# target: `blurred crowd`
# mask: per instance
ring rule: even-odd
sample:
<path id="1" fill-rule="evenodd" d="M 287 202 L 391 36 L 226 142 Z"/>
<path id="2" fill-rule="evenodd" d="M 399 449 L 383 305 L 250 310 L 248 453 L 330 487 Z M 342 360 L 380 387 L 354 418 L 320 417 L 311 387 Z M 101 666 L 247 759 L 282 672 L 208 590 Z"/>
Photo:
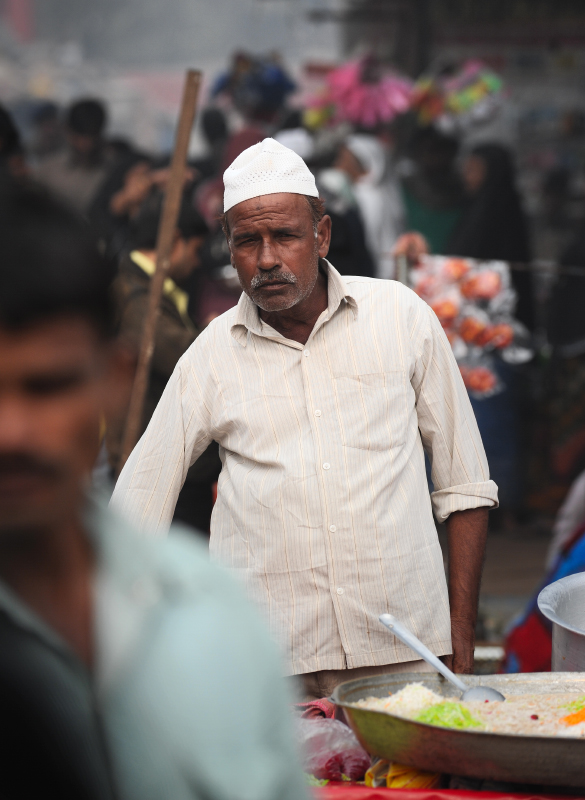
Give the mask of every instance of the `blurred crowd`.
<path id="1" fill-rule="evenodd" d="M 292 106 L 295 85 L 276 55 L 262 59 L 236 52 L 228 69 L 215 81 L 206 106 L 200 112 L 200 128 L 206 148 L 202 156 L 190 160 L 160 315 L 142 429 L 146 426 L 178 359 L 208 322 L 237 303 L 240 289 L 221 227 L 224 170 L 243 150 L 270 135 L 300 155 L 312 170 L 334 226 L 329 259 L 341 273 L 393 279 L 397 252 L 413 259 L 423 251 L 507 262 L 519 266 L 510 273 L 517 296 L 516 318 L 531 332 L 546 327 L 556 353 L 565 354 L 555 363 L 552 400 L 559 407 L 552 423 L 552 459 L 565 483 L 577 476 L 585 459 L 585 417 L 581 414 L 581 388 L 585 381 L 585 332 L 579 311 L 584 281 L 580 278 L 562 278 L 553 292 L 548 320 L 535 311 L 530 228 L 517 187 L 513 153 L 500 143 L 487 141 L 472 147 L 466 146 L 464 135 L 409 112 L 366 121 L 342 119 L 326 125 L 314 125 L 315 110 Z M 115 291 L 119 336 L 134 353 L 139 344 L 156 253 L 157 234 L 170 157 L 141 151 L 129 140 L 108 136 L 108 109 L 99 99 L 81 98 L 64 109 L 51 102 L 40 103 L 30 115 L 24 148 L 21 136 L 8 111 L 0 108 L 0 157 L 12 175 L 30 175 L 90 222 L 103 254 L 116 265 Z M 506 392 L 474 404 L 494 478 L 501 488 L 500 523 L 514 525 L 523 502 L 531 426 L 535 415 L 527 394 L 526 369 L 497 366 Z M 206 532 L 212 508 L 214 487 L 221 465 L 215 444 L 191 468 L 176 517 Z M 118 471 L 125 417 L 107 420 L 100 474 L 110 480 Z M 559 261 L 585 266 L 583 242 L 578 239 Z"/>

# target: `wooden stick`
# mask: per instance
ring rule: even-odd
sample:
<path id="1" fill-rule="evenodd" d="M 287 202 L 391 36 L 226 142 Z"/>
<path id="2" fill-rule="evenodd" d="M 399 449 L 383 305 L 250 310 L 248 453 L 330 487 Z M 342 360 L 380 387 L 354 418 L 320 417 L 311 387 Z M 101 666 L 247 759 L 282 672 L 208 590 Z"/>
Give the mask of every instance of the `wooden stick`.
<path id="1" fill-rule="evenodd" d="M 188 70 L 186 74 L 175 145 L 164 200 L 157 238 L 156 259 L 156 270 L 151 280 L 147 307 L 136 372 L 132 390 L 122 447 L 122 453 L 119 468 L 121 470 L 135 445 L 139 436 L 153 352 L 156 326 L 165 278 L 168 271 L 183 191 L 187 155 L 202 77 L 201 71 Z"/>

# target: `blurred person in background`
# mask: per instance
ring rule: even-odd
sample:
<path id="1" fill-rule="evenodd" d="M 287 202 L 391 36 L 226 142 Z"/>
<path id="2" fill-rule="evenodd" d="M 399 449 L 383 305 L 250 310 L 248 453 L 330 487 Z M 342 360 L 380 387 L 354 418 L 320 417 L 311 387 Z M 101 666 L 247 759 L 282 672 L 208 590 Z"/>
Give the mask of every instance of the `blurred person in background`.
<path id="1" fill-rule="evenodd" d="M 65 143 L 65 134 L 58 105 L 50 100 L 42 103 L 33 113 L 31 122 L 32 132 L 31 140 L 28 151 L 34 163 L 39 163 L 44 159 L 62 149 Z"/>
<path id="2" fill-rule="evenodd" d="M 185 195 L 182 203 L 156 325 L 154 347 L 140 433 L 145 430 L 178 361 L 195 339 L 198 333 L 188 313 L 189 295 L 181 288 L 200 265 L 199 252 L 208 232 L 207 225 Z M 136 354 L 139 349 L 147 311 L 151 279 L 156 267 L 156 244 L 162 205 L 162 194 L 158 192 L 151 194 L 144 204 L 133 224 L 131 238 L 134 248 L 122 257 L 119 272 L 113 284 L 117 313 L 117 329 L 120 342 Z M 203 532 L 208 532 L 213 502 L 212 489 L 221 469 L 217 446 L 214 442 L 190 469 L 176 507 L 175 518 Z M 118 472 L 126 417 L 125 413 L 115 419 L 107 419 L 106 444 L 113 473 Z"/>
<path id="3" fill-rule="evenodd" d="M 456 163 L 459 147 L 457 139 L 442 133 L 433 127 L 418 128 L 412 138 L 408 148 L 411 158 L 408 163 L 409 169 L 402 179 L 402 194 L 405 210 L 407 230 L 416 231 L 423 235 L 428 243 L 429 251 L 434 254 L 444 254 L 448 252 L 447 245 L 463 213 L 465 200 L 463 186 L 456 168 Z"/>
<path id="4" fill-rule="evenodd" d="M 253 119 L 229 136 L 224 148 L 218 174 L 201 182 L 196 186 L 193 198 L 195 205 L 206 221 L 210 232 L 200 252 L 201 268 L 194 272 L 188 284 L 190 299 L 189 312 L 202 329 L 218 316 L 236 305 L 241 292 L 238 282 L 234 278 L 230 263 L 229 249 L 220 222 L 224 194 L 223 175 L 224 171 L 235 158 L 248 147 L 261 141 L 264 137 L 261 123 Z"/>
<path id="5" fill-rule="evenodd" d="M 473 148 L 463 160 L 462 173 L 467 202 L 463 213 L 447 244 L 445 253 L 484 260 L 500 260 L 528 265 L 532 257 L 527 219 L 516 184 L 516 175 L 510 151 L 500 144 L 486 143 Z M 533 289 L 532 273 L 528 270 L 511 270 L 511 277 L 518 296 L 515 317 L 531 331 L 534 326 Z"/>
<path id="6" fill-rule="evenodd" d="M 364 226 L 357 199 L 352 187 L 352 177 L 345 171 L 334 163 L 339 156 L 339 146 L 332 147 L 333 142 L 320 153 L 313 136 L 302 124 L 301 112 L 295 111 L 289 114 L 280 130 L 274 136 L 275 140 L 289 148 L 303 159 L 314 173 L 320 195 L 325 202 L 326 212 L 331 218 L 332 226 L 329 256 L 341 275 L 360 275 L 368 277 L 375 277 L 375 264 L 366 243 Z"/>
<path id="7" fill-rule="evenodd" d="M 190 165 L 195 171 L 197 181 L 202 181 L 216 176 L 220 173 L 224 152 L 229 135 L 229 131 L 225 114 L 221 109 L 212 106 L 204 109 L 201 115 L 201 130 L 207 146 L 207 152 L 205 156 L 191 161 Z"/>
<path id="8" fill-rule="evenodd" d="M 140 152 L 131 152 L 121 158 L 112 166 L 93 199 L 88 211 L 88 217 L 99 239 L 102 252 L 108 257 L 118 260 L 129 245 L 132 221 L 136 217 L 149 194 L 155 189 L 163 187 L 168 177 L 168 169 L 156 169 L 152 158 Z"/>
<path id="9" fill-rule="evenodd" d="M 277 125 L 279 118 L 286 114 L 285 102 L 296 87 L 281 62 L 280 56 L 276 51 L 263 57 L 242 51 L 238 51 L 233 54 L 230 66 L 227 71 L 218 76 L 212 89 L 212 96 L 226 98 L 249 124 L 254 123 L 259 126 Z"/>
<path id="10" fill-rule="evenodd" d="M 107 173 L 109 165 L 105 149 L 104 132 L 107 120 L 105 107 L 99 100 L 89 99 L 81 99 L 72 104 L 66 113 L 65 131 L 67 144 L 64 149 L 42 160 L 34 169 L 35 178 L 81 214 L 86 214 L 97 191 Z"/>
<path id="11" fill-rule="evenodd" d="M 499 144 L 484 144 L 476 147 L 463 159 L 461 172 L 465 194 L 465 203 L 458 212 L 457 221 L 438 253 L 486 260 L 502 260 L 528 264 L 531 256 L 527 221 L 516 186 L 514 166 L 509 151 Z M 527 395 L 527 381 L 522 379 L 526 368 L 522 366 L 511 366 L 497 358 L 493 364 L 505 389 L 491 397 L 471 400 L 484 445 L 492 477 L 499 487 L 500 506 L 491 517 L 491 526 L 511 529 L 517 524 L 522 506 L 524 468 L 529 450 L 528 436 L 532 405 Z M 517 294 L 516 317 L 531 331 L 534 325 L 532 273 L 528 270 L 511 270 L 512 281 Z M 420 255 L 433 249 L 421 230 L 402 236 L 395 249 L 395 255 L 404 254 L 416 261 Z"/>
<path id="12" fill-rule="evenodd" d="M 547 556 L 547 574 L 522 614 L 513 621 L 506 634 L 505 643 L 505 656 L 501 671 L 508 673 L 527 672 L 545 672 L 551 670 L 552 652 L 552 623 L 543 615 L 538 607 L 538 596 L 542 589 L 558 580 L 573 574 L 585 572 L 585 472 L 582 472 L 573 483 L 556 517 L 553 529 L 553 535 Z"/>
<path id="13" fill-rule="evenodd" d="M 312 165 L 320 195 L 325 202 L 326 212 L 331 218 L 331 236 L 329 256 L 341 275 L 360 275 L 366 277 L 374 277 L 376 269 L 374 260 L 368 248 L 364 226 L 351 181 L 346 172 L 334 166 L 328 166 L 322 169 Z"/>
<path id="14" fill-rule="evenodd" d="M 517 297 L 515 317 L 531 331 L 534 326 L 533 277 L 529 269 L 513 269 L 514 261 L 528 267 L 531 257 L 528 224 L 517 187 L 514 165 L 510 151 L 501 145 L 485 143 L 474 148 L 464 158 L 461 171 L 466 193 L 466 207 L 447 244 L 446 254 L 482 259 L 512 261 L 511 278 Z M 500 488 L 500 507 L 492 518 L 492 524 L 512 528 L 516 525 L 522 504 L 523 480 L 529 448 L 529 423 L 533 407 L 528 397 L 525 377 L 526 367 L 511 366 L 497 358 L 494 365 L 505 389 L 492 397 L 471 401 L 485 447 L 491 474 Z"/>
<path id="15" fill-rule="evenodd" d="M 221 800 L 231 798 L 299 800 L 307 796 L 287 720 L 287 697 L 272 644 L 233 582 L 208 560 L 206 550 L 178 531 L 166 539 L 138 537 L 126 522 L 86 495 L 88 480 L 98 451 L 101 414 L 112 414 L 127 399 L 131 377 L 129 358 L 114 340 L 110 287 L 111 274 L 77 217 L 34 189 L 3 184 L 0 188 L 0 240 L 3 256 L 0 266 L 0 703 L 4 736 L 0 753 L 1 795 L 8 799 L 54 796 L 64 800 Z"/>
<path id="16" fill-rule="evenodd" d="M 0 167 L 11 175 L 18 178 L 24 176 L 28 171 L 24 153 L 19 132 L 11 116 L 5 108 L 0 105 Z"/>
<path id="17" fill-rule="evenodd" d="M 548 309 L 547 330 L 549 340 L 553 347 L 551 366 L 551 399 L 550 406 L 552 466 L 556 477 L 568 485 L 585 467 L 585 364 L 585 275 L 576 271 L 562 269 L 552 290 Z M 585 269 L 585 230 L 576 235 L 560 258 L 560 267 Z"/>
<path id="18" fill-rule="evenodd" d="M 393 246 L 404 228 L 402 203 L 399 190 L 396 184 L 388 179 L 387 151 L 379 140 L 371 134 L 360 133 L 349 136 L 341 147 L 334 166 L 345 173 L 350 181 L 364 227 L 368 249 L 374 261 L 376 278 L 391 278 L 394 274 Z"/>

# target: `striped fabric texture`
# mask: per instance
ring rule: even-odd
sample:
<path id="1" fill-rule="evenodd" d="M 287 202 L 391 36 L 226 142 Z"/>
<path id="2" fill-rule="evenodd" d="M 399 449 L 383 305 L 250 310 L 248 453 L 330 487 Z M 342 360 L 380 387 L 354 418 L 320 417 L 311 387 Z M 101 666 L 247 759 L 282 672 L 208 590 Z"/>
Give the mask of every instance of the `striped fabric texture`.
<path id="1" fill-rule="evenodd" d="M 379 624 L 378 615 L 388 611 L 403 621 L 437 656 L 451 652 L 449 606 L 443 562 L 433 517 L 442 522 L 454 511 L 497 504 L 497 487 L 491 480 L 479 431 L 451 347 L 433 311 L 409 289 L 394 281 L 342 276 L 328 262 L 328 304 L 305 345 L 286 339 L 260 319 L 257 308 L 244 293 L 237 306 L 212 322 L 180 360 L 146 431 L 131 455 L 118 481 L 111 503 L 142 529 L 167 530 L 187 470 L 213 439 L 219 443 L 223 466 L 212 520 L 210 547 L 212 556 L 238 574 L 252 599 L 260 606 L 286 655 L 289 674 L 387 664 L 412 660 L 412 653 Z M 434 492 L 429 495 L 423 450 L 431 457 Z"/>

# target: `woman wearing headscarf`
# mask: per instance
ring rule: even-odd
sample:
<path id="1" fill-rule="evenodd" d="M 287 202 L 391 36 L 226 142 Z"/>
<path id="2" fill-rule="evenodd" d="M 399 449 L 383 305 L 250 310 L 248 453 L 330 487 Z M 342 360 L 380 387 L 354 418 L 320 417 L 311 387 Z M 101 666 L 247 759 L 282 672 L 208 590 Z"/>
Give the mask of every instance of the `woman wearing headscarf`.
<path id="1" fill-rule="evenodd" d="M 474 148 L 463 161 L 462 175 L 467 197 L 466 208 L 450 239 L 446 253 L 485 260 L 498 260 L 527 264 L 530 260 L 530 246 L 527 221 L 516 186 L 514 165 L 509 151 L 499 144 L 484 144 Z M 520 380 L 522 367 L 513 367 L 498 360 L 497 369 L 506 390 L 488 399 L 471 400 L 485 446 L 491 475 L 500 487 L 500 513 L 504 524 L 513 525 L 515 513 L 521 504 L 521 471 L 523 445 L 527 443 L 528 423 L 531 410 L 523 391 L 525 381 Z M 532 331 L 534 324 L 531 271 L 511 269 L 512 283 L 517 293 L 516 318 Z"/>
<path id="2" fill-rule="evenodd" d="M 392 248 L 404 227 L 402 202 L 397 184 L 388 168 L 388 156 L 382 143 L 373 135 L 359 133 L 347 137 L 337 156 L 335 167 L 345 173 L 351 181 L 353 195 L 356 201 L 364 227 L 366 243 L 375 265 L 375 278 L 392 278 L 394 274 L 394 260 L 392 254 Z"/>
<path id="3" fill-rule="evenodd" d="M 499 260 L 528 264 L 531 256 L 527 221 L 516 186 L 514 165 L 509 151 L 499 144 L 484 144 L 474 148 L 464 160 L 462 174 L 468 201 L 463 215 L 450 238 L 446 252 L 450 254 L 484 260 Z M 529 270 L 512 270 L 512 280 L 518 296 L 518 300 L 515 315 L 529 330 L 533 328 L 532 276 Z"/>

